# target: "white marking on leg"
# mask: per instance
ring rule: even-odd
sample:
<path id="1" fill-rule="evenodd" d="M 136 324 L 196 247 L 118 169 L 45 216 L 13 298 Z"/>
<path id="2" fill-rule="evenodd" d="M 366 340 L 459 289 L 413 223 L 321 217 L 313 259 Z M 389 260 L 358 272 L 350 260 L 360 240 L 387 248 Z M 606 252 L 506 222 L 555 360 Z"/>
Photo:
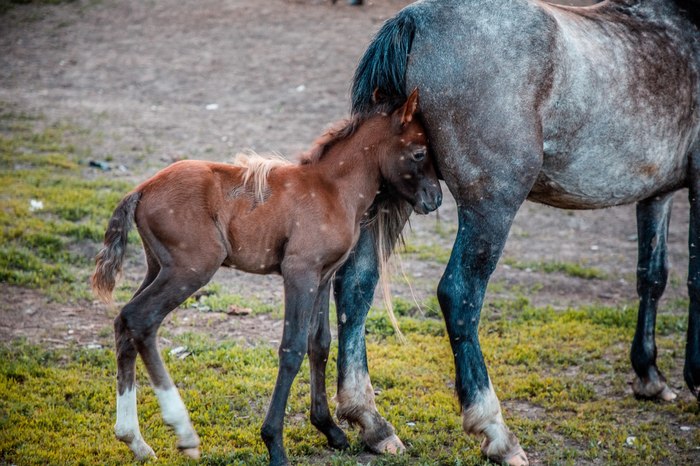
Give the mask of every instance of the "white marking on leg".
<path id="1" fill-rule="evenodd" d="M 369 447 L 377 453 L 399 454 L 405 451 L 405 447 L 400 439 L 394 434 L 393 427 L 389 425 L 391 435 L 374 444 L 370 444 L 367 440 L 376 429 L 382 428 L 384 424 L 378 425 L 376 419 L 383 419 L 379 414 L 376 408 L 374 391 L 368 373 L 361 371 L 354 371 L 345 376 L 341 390 L 336 396 L 337 405 L 336 414 L 339 419 L 346 419 L 352 424 L 356 424 L 360 426 L 363 438 Z"/>
<path id="2" fill-rule="evenodd" d="M 359 424 L 363 428 L 371 428 L 372 418 L 371 413 L 377 410 L 374 399 L 374 391 L 369 378 L 368 374 L 362 371 L 353 371 L 345 376 L 341 389 L 336 396 L 338 404 L 336 409 L 338 417 Z"/>
<path id="3" fill-rule="evenodd" d="M 173 428 L 178 438 L 178 447 L 184 450 L 193 449 L 199 447 L 199 439 L 192 426 L 189 415 L 176 387 L 172 386 L 166 389 L 154 388 L 161 410 L 164 422 Z"/>
<path id="4" fill-rule="evenodd" d="M 116 437 L 123 442 L 127 444 L 136 457 L 140 460 L 155 456 L 154 451 L 145 442 L 140 432 L 138 421 L 136 401 L 136 391 L 133 386 L 122 393 L 117 395 L 117 420 L 114 428 Z"/>
<path id="5" fill-rule="evenodd" d="M 489 379 L 489 387 L 478 394 L 475 400 L 463 413 L 463 428 L 467 434 L 486 435 L 486 439 L 482 445 L 482 452 L 490 459 L 497 462 L 504 462 L 515 465 L 527 465 L 528 461 L 518 442 L 517 438 L 511 433 L 505 424 L 501 411 L 499 400 Z"/>

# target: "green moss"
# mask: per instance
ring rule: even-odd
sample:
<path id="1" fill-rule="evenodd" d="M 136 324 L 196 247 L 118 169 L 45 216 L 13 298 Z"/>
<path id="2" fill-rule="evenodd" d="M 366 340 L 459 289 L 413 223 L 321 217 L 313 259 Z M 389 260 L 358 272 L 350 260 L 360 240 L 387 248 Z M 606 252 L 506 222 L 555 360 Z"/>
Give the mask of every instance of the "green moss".
<path id="1" fill-rule="evenodd" d="M 451 252 L 451 248 L 446 248 L 437 243 L 425 244 L 407 240 L 404 246 L 403 252 L 421 260 L 427 260 L 443 264 L 447 264 L 449 260 Z"/>
<path id="2" fill-rule="evenodd" d="M 481 345 L 509 425 L 526 449 L 544 464 L 688 464 L 696 454 L 697 432 L 680 435 L 675 426 L 700 424 L 700 409 L 696 402 L 682 400 L 672 405 L 634 401 L 626 381 L 631 377 L 627 352 L 631 338 L 625 309 L 616 311 L 626 317 L 612 320 L 613 309 L 572 310 L 562 313 L 528 307 L 521 318 L 492 318 L 486 309 L 480 332 Z M 133 460 L 127 448 L 113 438 L 115 365 L 113 351 L 76 349 L 48 351 L 24 344 L 0 345 L 0 461 L 21 464 L 91 463 L 116 464 Z M 400 324 L 410 343 L 401 345 L 392 336 L 383 310 L 372 310 L 369 318 L 367 351 L 379 411 L 391 421 L 409 449 L 403 457 L 371 457 L 372 464 L 385 465 L 443 464 L 484 465 L 479 449 L 479 439 L 462 434 L 458 406 L 453 390 L 453 356 L 441 321 L 433 319 L 400 318 Z M 266 464 L 267 456 L 259 432 L 276 377 L 277 349 L 267 346 L 246 347 L 231 342 L 217 343 L 197 333 L 174 337 L 172 345 L 186 345 L 192 354 L 182 361 L 163 350 L 164 358 L 181 392 L 203 444 L 203 464 Z M 352 449 L 341 453 L 327 451 L 324 438 L 309 424 L 309 369 L 306 361 L 292 389 L 285 425 L 285 443 L 294 464 L 356 465 L 363 448 L 357 431 L 348 430 Z M 157 402 L 139 362 L 139 415 L 142 431 L 163 464 L 188 464 L 175 449 L 175 437 L 160 418 Z M 669 326 L 669 334 L 657 337 L 661 353 L 678 347 L 683 333 Z M 334 393 L 337 350 L 334 344 L 329 360 L 328 385 L 330 394 Z M 660 360 L 665 373 L 679 373 L 682 362 L 678 357 Z M 628 436 L 637 439 L 630 445 L 626 444 Z"/>
<path id="3" fill-rule="evenodd" d="M 85 180 L 76 148 L 62 142 L 64 135 L 76 130 L 66 125 L 58 125 L 37 129 L 42 121 L 5 110 L 0 112 L 0 206 L 0 281 L 21 286 L 40 287 L 56 297 L 79 297 L 88 295 L 87 286 L 81 275 L 94 258 L 80 251 L 94 251 L 102 239 L 107 220 L 121 197 L 129 188 L 129 184 L 103 179 Z"/>
<path id="4" fill-rule="evenodd" d="M 594 267 L 589 267 L 579 263 L 575 263 L 556 261 L 549 262 L 545 261 L 535 262 L 523 262 L 515 260 L 511 258 L 504 258 L 502 263 L 519 270 L 528 270 L 547 273 L 562 273 L 569 276 L 586 279 L 607 279 L 607 274 L 600 270 Z"/>
<path id="5" fill-rule="evenodd" d="M 284 311 L 278 306 L 265 303 L 254 297 L 246 297 L 239 295 L 230 294 L 223 291 L 221 285 L 216 283 L 211 283 L 197 293 L 186 300 L 181 307 L 190 307 L 195 308 L 204 312 L 226 312 L 233 306 L 246 309 L 250 309 L 252 314 L 273 314 L 281 317 Z"/>

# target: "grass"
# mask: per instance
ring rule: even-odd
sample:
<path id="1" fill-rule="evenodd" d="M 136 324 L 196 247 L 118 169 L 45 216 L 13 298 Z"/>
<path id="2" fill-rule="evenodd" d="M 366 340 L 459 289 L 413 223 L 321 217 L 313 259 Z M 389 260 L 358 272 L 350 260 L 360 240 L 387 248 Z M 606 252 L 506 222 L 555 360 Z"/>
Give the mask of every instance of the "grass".
<path id="1" fill-rule="evenodd" d="M 497 317 L 485 313 L 481 328 L 481 344 L 509 424 L 527 450 L 545 464 L 577 464 L 583 461 L 595 461 L 599 464 L 689 464 L 698 454 L 700 411 L 696 402 L 684 400 L 668 405 L 633 400 L 626 381 L 631 377 L 626 350 L 634 329 L 634 314 L 627 309 L 595 308 L 562 312 L 519 305 Z M 45 350 L 21 342 L 0 347 L 0 462 L 11 464 L 116 464 L 131 461 L 130 451 L 113 438 L 115 362 L 112 350 Z M 397 344 L 387 319 L 378 313 L 368 319 L 368 354 L 379 410 L 387 416 L 409 448 L 405 456 L 368 458 L 375 465 L 442 464 L 476 465 L 484 462 L 479 453 L 478 439 L 463 435 L 452 386 L 454 378 L 452 356 L 443 326 L 437 320 L 401 318 L 401 327 L 411 342 L 407 345 Z M 162 351 L 203 442 L 202 464 L 266 464 L 266 451 L 258 435 L 276 375 L 276 351 L 267 344 L 250 348 L 231 343 L 218 343 L 194 334 L 176 338 L 172 345 L 186 345 L 193 355 L 181 361 Z M 306 361 L 292 390 L 286 421 L 285 440 L 293 464 L 356 465 L 363 448 L 356 431 L 349 430 L 352 450 L 340 453 L 327 451 L 323 438 L 308 422 L 309 391 L 308 365 Z M 175 438 L 161 421 L 155 397 L 139 362 L 139 415 L 143 434 L 158 453 L 157 464 L 188 464 L 175 449 Z M 662 321 L 658 341 L 661 367 L 668 372 L 678 372 L 683 319 L 670 317 Z M 331 354 L 328 384 L 334 393 L 335 346 Z M 682 436 L 679 426 L 696 426 Z"/>
<path id="2" fill-rule="evenodd" d="M 594 267 L 589 267 L 580 263 L 576 263 L 557 261 L 522 262 L 511 258 L 504 258 L 501 263 L 520 270 L 529 270 L 547 273 L 562 273 L 571 277 L 587 279 L 599 279 L 603 280 L 608 278 L 606 273 Z"/>
<path id="3" fill-rule="evenodd" d="M 56 125 L 38 129 L 41 122 L 31 117 L 6 110 L 0 110 L 0 282 L 35 288 L 41 288 L 56 297 L 88 297 L 87 277 L 98 243 L 102 240 L 106 223 L 118 201 L 130 188 L 129 184 L 105 179 L 88 180 L 84 178 L 85 166 L 81 164 L 81 157 L 76 148 L 63 142 L 65 134 L 76 130 L 66 125 Z"/>
<path id="4" fill-rule="evenodd" d="M 284 311 L 277 306 L 265 303 L 255 297 L 247 297 L 236 294 L 226 293 L 221 285 L 217 283 L 210 283 L 185 301 L 180 307 L 188 307 L 197 309 L 203 312 L 227 312 L 232 307 L 249 310 L 251 314 L 255 315 L 260 314 L 272 314 L 281 317 Z"/>
<path id="5" fill-rule="evenodd" d="M 700 408 L 686 396 L 672 405 L 634 401 L 627 383 L 632 377 L 627 355 L 636 320 L 635 309 L 594 307 L 561 311 L 532 307 L 524 297 L 513 300 L 487 301 L 480 326 L 481 345 L 508 422 L 526 450 L 543 464 L 690 464 L 697 460 L 700 441 Z M 65 143 L 64 134 L 77 130 L 65 125 L 45 126 L 41 120 L 4 110 L 0 113 L 0 281 L 69 299 L 87 296 L 86 279 L 105 224 L 118 200 L 131 187 L 121 182 L 87 179 L 82 150 Z M 461 433 L 458 403 L 455 398 L 452 355 L 435 297 L 417 309 L 414 303 L 396 297 L 394 304 L 409 345 L 399 345 L 382 309 L 371 310 L 366 326 L 370 369 L 380 411 L 393 423 L 409 450 L 401 457 L 367 457 L 356 431 L 348 430 L 352 446 L 349 452 L 331 453 L 308 420 L 309 375 L 306 362 L 292 390 L 286 421 L 285 442 L 294 464 L 356 465 L 358 461 L 380 465 L 439 464 L 462 465 L 484 464 L 477 439 Z M 51 350 L 16 341 L 0 343 L 0 464 L 120 464 L 133 461 L 129 450 L 113 438 L 115 403 L 115 366 L 113 350 L 75 348 Z M 173 346 L 186 346 L 191 355 L 182 360 L 162 351 L 203 442 L 202 464 L 266 464 L 267 454 L 258 433 L 272 391 L 277 367 L 276 350 L 268 345 L 248 346 L 214 341 L 200 335 L 169 336 Z M 160 419 L 157 402 L 139 362 L 139 415 L 142 433 L 159 454 L 158 464 L 189 464 L 175 449 L 175 438 Z M 658 319 L 659 366 L 679 385 L 686 318 L 663 314 Z M 224 310 L 231 305 L 253 308 L 253 312 L 279 312 L 210 285 L 209 294 L 188 303 L 201 309 Z M 448 249 L 416 245 L 411 253 L 427 260 L 447 261 Z M 329 362 L 329 393 L 334 393 L 336 349 L 334 345 Z M 553 272 L 592 274 L 584 267 L 561 267 Z"/>
<path id="6" fill-rule="evenodd" d="M 407 240 L 403 248 L 400 252 L 412 256 L 417 259 L 431 261 L 443 264 L 448 264 L 451 252 L 451 248 L 447 248 L 436 242 L 428 244 Z"/>

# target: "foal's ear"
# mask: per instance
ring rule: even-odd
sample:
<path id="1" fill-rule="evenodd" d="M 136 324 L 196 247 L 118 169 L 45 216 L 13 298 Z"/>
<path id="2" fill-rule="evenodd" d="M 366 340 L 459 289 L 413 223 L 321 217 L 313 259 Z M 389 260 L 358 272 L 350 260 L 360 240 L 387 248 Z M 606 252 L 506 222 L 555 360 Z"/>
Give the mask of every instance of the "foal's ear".
<path id="1" fill-rule="evenodd" d="M 414 116 L 417 111 L 419 102 L 419 93 L 418 88 L 415 88 L 408 97 L 404 105 L 400 111 L 402 116 L 401 119 L 401 124 L 405 125 L 411 122 Z"/>

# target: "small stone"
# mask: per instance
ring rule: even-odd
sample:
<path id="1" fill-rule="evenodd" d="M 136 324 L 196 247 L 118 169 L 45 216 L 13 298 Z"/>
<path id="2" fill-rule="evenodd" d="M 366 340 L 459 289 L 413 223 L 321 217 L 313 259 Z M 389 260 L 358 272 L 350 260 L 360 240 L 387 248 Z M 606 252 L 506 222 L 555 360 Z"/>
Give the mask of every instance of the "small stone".
<path id="1" fill-rule="evenodd" d="M 170 354 L 172 356 L 176 356 L 176 357 L 187 352 L 187 346 L 178 346 L 178 347 L 171 349 Z"/>
<path id="2" fill-rule="evenodd" d="M 89 350 L 93 350 L 102 349 L 103 347 L 101 344 L 97 343 L 87 343 L 89 344 L 85 345 L 85 348 Z"/>
<path id="3" fill-rule="evenodd" d="M 30 204 L 29 211 L 32 212 L 43 209 L 44 205 L 42 201 L 34 199 L 30 199 Z"/>
<path id="4" fill-rule="evenodd" d="M 625 441 L 625 445 L 628 446 L 634 446 L 636 442 L 636 437 L 634 436 L 628 436 Z"/>
<path id="5" fill-rule="evenodd" d="M 408 422 L 405 424 L 409 427 L 415 427 L 416 425 L 416 423 L 414 422 Z"/>
<path id="6" fill-rule="evenodd" d="M 686 432 L 693 430 L 692 429 L 692 427 L 690 426 L 680 426 L 680 430 Z"/>
<path id="7" fill-rule="evenodd" d="M 207 104 L 205 108 L 207 109 L 205 110 L 213 111 L 218 110 L 219 106 L 218 104 L 214 103 L 209 103 L 211 104 Z"/>

